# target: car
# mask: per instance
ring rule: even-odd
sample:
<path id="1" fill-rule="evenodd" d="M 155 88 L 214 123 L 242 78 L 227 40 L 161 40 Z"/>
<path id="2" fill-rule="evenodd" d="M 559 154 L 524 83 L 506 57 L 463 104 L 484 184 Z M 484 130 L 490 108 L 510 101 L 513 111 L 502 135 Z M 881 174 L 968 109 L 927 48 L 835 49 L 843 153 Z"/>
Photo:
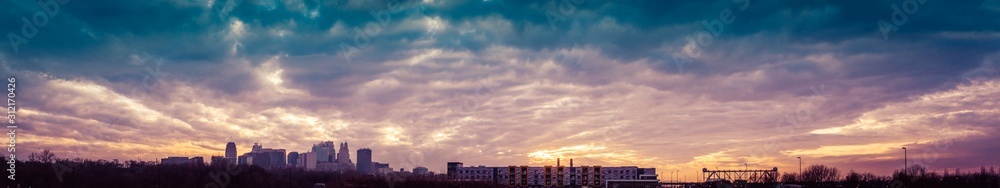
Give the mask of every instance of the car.
<path id="1" fill-rule="evenodd" d="M 793 184 L 784 184 L 786 185 L 782 185 L 781 188 L 801 188 L 804 186 Z"/>
<path id="2" fill-rule="evenodd" d="M 312 188 L 327 188 L 327 186 L 323 183 L 315 183 Z"/>

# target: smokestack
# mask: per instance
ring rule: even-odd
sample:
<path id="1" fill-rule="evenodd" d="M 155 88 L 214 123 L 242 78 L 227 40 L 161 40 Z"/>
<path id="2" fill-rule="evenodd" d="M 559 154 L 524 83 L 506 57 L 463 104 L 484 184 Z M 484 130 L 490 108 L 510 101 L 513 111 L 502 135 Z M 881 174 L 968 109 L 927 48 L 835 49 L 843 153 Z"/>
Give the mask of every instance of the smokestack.
<path id="1" fill-rule="evenodd" d="M 560 158 L 557 158 L 557 167 L 560 166 Z"/>
<path id="2" fill-rule="evenodd" d="M 570 162 L 570 168 L 574 167 L 573 166 L 573 160 L 571 157 Z"/>

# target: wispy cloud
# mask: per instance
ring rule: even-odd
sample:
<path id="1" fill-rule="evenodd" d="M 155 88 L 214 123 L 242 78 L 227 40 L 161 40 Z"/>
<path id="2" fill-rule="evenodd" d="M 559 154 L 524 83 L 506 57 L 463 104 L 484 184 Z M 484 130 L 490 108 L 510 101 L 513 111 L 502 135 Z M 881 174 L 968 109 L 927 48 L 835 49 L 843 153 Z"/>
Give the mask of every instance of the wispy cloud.
<path id="1" fill-rule="evenodd" d="M 371 29 L 365 24 L 380 20 L 370 12 L 386 9 L 392 1 L 304 1 L 262 5 L 244 1 L 179 1 L 84 3 L 67 4 L 29 44 L 12 53 L 9 41 L 0 43 L 2 73 L 18 77 L 25 132 L 33 136 L 23 138 L 26 151 L 50 149 L 64 157 L 155 159 L 170 155 L 218 155 L 226 142 L 233 141 L 245 152 L 253 142 L 294 151 L 306 151 L 310 144 L 326 140 L 350 142 L 353 148 L 371 147 L 376 160 L 407 168 L 418 165 L 442 172 L 447 161 L 492 165 L 548 164 L 556 158 L 575 158 L 580 164 L 653 166 L 692 175 L 703 167 L 737 168 L 748 162 L 758 168 L 793 169 L 797 155 L 810 162 L 887 174 L 886 166 L 898 160 L 897 147 L 930 148 L 943 141 L 953 143 L 933 165 L 965 168 L 985 164 L 975 158 L 992 154 L 1000 144 L 979 140 L 996 140 L 997 103 L 1000 92 L 1000 54 L 997 13 L 989 7 L 959 2 L 930 1 L 886 42 L 878 35 L 875 23 L 891 14 L 891 2 L 755 2 L 695 57 L 680 68 L 672 55 L 685 53 L 688 35 L 704 30 L 703 21 L 718 18 L 720 10 L 738 8 L 733 2 L 587 2 L 577 5 L 568 19 L 552 26 L 546 17 L 547 2 L 492 1 L 486 2 L 429 1 L 394 2 L 400 9 L 369 43 L 345 60 L 341 43 L 353 44 L 359 39 L 354 28 Z M 18 31 L 22 26 L 16 19 L 37 11 L 35 3 L 4 2 L 0 31 Z M 789 129 L 779 123 L 790 119 L 798 122 Z"/>

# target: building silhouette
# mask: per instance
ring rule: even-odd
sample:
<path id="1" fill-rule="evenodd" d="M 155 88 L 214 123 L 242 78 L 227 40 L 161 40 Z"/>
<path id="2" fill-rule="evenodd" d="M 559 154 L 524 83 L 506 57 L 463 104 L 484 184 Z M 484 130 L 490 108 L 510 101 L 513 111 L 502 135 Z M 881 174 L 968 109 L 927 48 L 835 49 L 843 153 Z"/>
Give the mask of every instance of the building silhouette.
<path id="1" fill-rule="evenodd" d="M 203 165 L 204 161 L 203 157 L 199 156 L 197 156 L 190 158 L 186 157 L 170 156 L 171 157 L 163 158 L 161 160 L 161 164 L 168 165 L 193 164 L 196 165 Z"/>
<path id="2" fill-rule="evenodd" d="M 298 158 L 300 158 L 301 164 L 297 164 L 294 166 L 300 166 L 307 170 L 326 171 L 352 171 L 356 169 L 355 164 L 351 162 L 349 155 L 349 148 L 346 142 L 340 144 L 340 152 L 338 153 L 331 141 L 325 141 L 313 145 L 310 152 L 307 152 L 298 154 Z"/>
<path id="3" fill-rule="evenodd" d="M 286 157 L 286 149 L 279 149 L 263 148 L 263 146 L 255 142 L 251 152 L 246 153 L 238 157 L 239 164 L 245 164 L 258 166 L 264 168 L 277 168 L 284 167 L 286 164 L 285 156 Z"/>
<path id="4" fill-rule="evenodd" d="M 447 162 L 447 177 L 454 181 L 483 181 L 516 187 L 555 186 L 559 187 L 566 186 L 591 186 L 602 187 L 611 182 L 629 184 L 640 183 L 657 185 L 655 168 L 640 168 L 636 166 L 605 167 L 599 166 L 586 166 L 574 167 L 571 160 L 569 167 L 563 166 L 557 161 L 556 166 L 547 165 L 540 167 L 518 166 L 512 165 L 504 167 L 465 166 L 460 162 Z"/>
<path id="5" fill-rule="evenodd" d="M 212 165 L 225 164 L 237 164 L 235 163 L 230 163 L 230 160 L 227 158 L 223 156 L 211 156 L 210 159 L 210 161 Z"/>
<path id="6" fill-rule="evenodd" d="M 358 160 L 357 167 L 358 172 L 364 174 L 372 174 L 372 153 L 371 149 L 367 148 L 362 148 L 358 150 L 357 151 L 357 156 Z"/>
<path id="7" fill-rule="evenodd" d="M 300 154 L 300 158 L 302 158 L 302 165 L 304 169 L 309 170 L 315 170 L 317 165 L 317 159 L 318 157 L 316 152 L 307 152 L 303 154 Z"/>
<path id="8" fill-rule="evenodd" d="M 428 169 L 425 167 L 418 166 L 418 167 L 413 168 L 412 173 L 418 175 L 428 175 L 429 173 Z"/>
<path id="9" fill-rule="evenodd" d="M 298 165 L 299 153 L 297 152 L 291 152 L 289 153 L 288 154 L 287 161 L 289 165 L 293 166 L 293 167 Z"/>
<path id="10" fill-rule="evenodd" d="M 314 160 L 318 163 L 322 163 L 333 162 L 335 158 L 334 159 L 334 154 L 335 150 L 334 149 L 333 142 L 329 141 L 325 141 L 327 142 L 321 142 L 312 146 L 312 151 L 310 151 L 316 155 L 316 157 Z"/>
<path id="11" fill-rule="evenodd" d="M 372 165 L 371 166 L 373 173 L 380 174 L 386 174 L 391 173 L 393 172 L 392 168 L 390 168 L 388 163 L 371 162 Z"/>
<path id="12" fill-rule="evenodd" d="M 350 158 L 349 151 L 348 143 L 345 142 L 341 144 L 340 149 L 337 156 L 337 163 L 346 164 L 353 164 Z"/>
<path id="13" fill-rule="evenodd" d="M 228 142 L 226 146 L 225 155 L 225 159 L 229 160 L 231 163 L 229 164 L 236 164 L 237 160 L 237 153 L 236 144 L 233 142 Z"/>

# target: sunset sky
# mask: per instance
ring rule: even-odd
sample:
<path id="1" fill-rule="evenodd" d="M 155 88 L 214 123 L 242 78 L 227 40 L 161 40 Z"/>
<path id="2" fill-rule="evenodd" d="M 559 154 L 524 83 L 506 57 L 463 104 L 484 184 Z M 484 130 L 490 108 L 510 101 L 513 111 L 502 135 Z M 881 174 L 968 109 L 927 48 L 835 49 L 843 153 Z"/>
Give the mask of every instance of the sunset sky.
<path id="1" fill-rule="evenodd" d="M 372 148 L 375 162 L 388 162 L 393 169 L 426 166 L 432 171 L 444 172 L 446 162 L 455 161 L 471 165 L 550 165 L 573 158 L 576 165 L 656 167 L 662 181 L 675 169 L 692 181 L 703 169 L 779 168 L 780 172 L 797 172 L 799 156 L 805 165 L 824 164 L 837 168 L 886 175 L 903 166 L 903 146 L 907 147 L 911 164 L 921 164 L 931 170 L 976 170 L 1000 163 L 1000 0 L 918 1 L 887 0 L 871 1 L 615 1 L 577 0 L 535 1 L 492 0 L 478 1 L 436 0 L 408 1 L 302 0 L 253 0 L 67 1 L 50 15 L 33 1 L 0 1 L 0 32 L 8 34 L 0 42 L 0 74 L 17 79 L 19 155 L 49 149 L 61 157 L 131 160 L 155 160 L 169 156 L 223 156 L 226 142 L 235 142 L 241 155 L 254 143 L 303 153 L 320 141 L 349 142 L 353 161 L 358 148 Z M 24 23 L 38 26 L 34 36 L 25 36 Z"/>

